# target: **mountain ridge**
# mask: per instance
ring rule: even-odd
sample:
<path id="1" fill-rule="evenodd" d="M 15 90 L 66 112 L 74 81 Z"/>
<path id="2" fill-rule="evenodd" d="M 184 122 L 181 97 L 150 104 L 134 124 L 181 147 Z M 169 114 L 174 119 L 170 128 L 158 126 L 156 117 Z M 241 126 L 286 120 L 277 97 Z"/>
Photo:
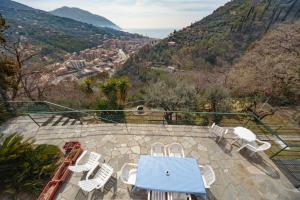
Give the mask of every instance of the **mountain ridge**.
<path id="1" fill-rule="evenodd" d="M 49 12 L 52 14 L 60 17 L 64 17 L 68 18 L 85 23 L 91 24 L 98 27 L 105 27 L 121 30 L 121 28 L 106 18 L 102 16 L 94 14 L 88 11 L 78 8 L 74 7 L 70 7 L 64 6 L 65 7 L 58 8 L 52 11 Z"/>
<path id="2" fill-rule="evenodd" d="M 38 10 L 33 8 L 32 8 L 28 6 L 14 1 L 8 0 L 1 0 L 2 6 L 6 6 L 4 7 L 16 10 Z"/>
<path id="3" fill-rule="evenodd" d="M 81 50 L 98 46 L 106 39 L 124 39 L 137 38 L 141 36 L 120 31 L 113 29 L 96 27 L 92 25 L 80 22 L 72 19 L 59 17 L 42 10 L 35 9 L 13 1 L 7 0 L 1 0 L 0 8 L 0 12 L 5 19 L 9 27 L 6 31 L 7 38 L 12 40 L 21 37 L 26 39 L 30 43 L 38 47 L 41 57 L 47 56 L 53 58 L 51 61 L 55 61 L 62 60 L 64 54 L 76 52 Z"/>

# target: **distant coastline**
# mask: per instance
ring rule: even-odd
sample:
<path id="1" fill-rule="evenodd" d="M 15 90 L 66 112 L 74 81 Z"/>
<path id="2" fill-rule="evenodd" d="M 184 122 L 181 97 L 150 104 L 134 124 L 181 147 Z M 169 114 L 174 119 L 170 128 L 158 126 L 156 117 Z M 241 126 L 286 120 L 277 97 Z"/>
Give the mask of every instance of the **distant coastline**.
<path id="1" fill-rule="evenodd" d="M 123 31 L 131 33 L 137 33 L 142 35 L 145 36 L 153 38 L 162 39 L 168 37 L 170 33 L 175 32 L 173 31 L 178 29 L 174 28 L 151 28 L 147 29 L 137 28 L 129 28 L 127 29 L 123 29 Z"/>

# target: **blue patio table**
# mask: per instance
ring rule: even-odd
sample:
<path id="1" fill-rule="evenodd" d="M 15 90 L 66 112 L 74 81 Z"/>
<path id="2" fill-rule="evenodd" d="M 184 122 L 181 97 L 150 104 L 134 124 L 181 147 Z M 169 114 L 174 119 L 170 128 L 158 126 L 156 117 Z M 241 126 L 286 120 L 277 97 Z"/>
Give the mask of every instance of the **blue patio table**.
<path id="1" fill-rule="evenodd" d="M 139 160 L 138 165 L 136 181 L 135 186 L 139 188 L 145 189 L 156 190 L 164 192 L 175 192 L 192 194 L 199 195 L 205 195 L 206 197 L 206 192 L 202 178 L 201 173 L 196 160 L 192 158 L 165 157 L 157 157 L 142 155 Z"/>

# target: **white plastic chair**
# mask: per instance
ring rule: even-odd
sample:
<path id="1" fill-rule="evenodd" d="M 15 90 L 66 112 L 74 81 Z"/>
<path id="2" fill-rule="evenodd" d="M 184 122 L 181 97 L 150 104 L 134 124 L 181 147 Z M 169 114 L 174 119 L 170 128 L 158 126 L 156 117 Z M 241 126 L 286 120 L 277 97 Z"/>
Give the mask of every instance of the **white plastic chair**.
<path id="1" fill-rule="evenodd" d="M 209 165 L 204 165 L 206 166 L 199 165 L 200 170 L 201 168 L 202 177 L 204 184 L 205 188 L 210 188 L 210 187 L 215 181 L 215 174 L 211 166 Z"/>
<path id="2" fill-rule="evenodd" d="M 148 189 L 148 200 L 167 200 L 166 195 L 168 195 L 164 192 L 162 192 L 154 190 L 149 191 Z"/>
<path id="3" fill-rule="evenodd" d="M 112 167 L 107 164 L 103 163 L 100 168 L 92 179 L 89 179 L 93 172 L 97 167 L 97 166 L 92 170 L 88 172 L 86 179 L 87 180 L 79 181 L 78 183 L 79 187 L 84 191 L 86 192 L 90 192 L 94 190 L 95 189 L 100 189 L 100 187 L 103 193 L 104 187 L 105 185 L 112 175 L 114 170 L 113 169 Z"/>
<path id="4" fill-rule="evenodd" d="M 89 171 L 99 165 L 99 162 L 98 162 L 101 157 L 101 155 L 97 153 L 93 152 L 84 151 L 77 160 L 74 166 L 69 166 L 69 170 L 71 170 L 73 172 L 78 172 L 76 173 Z M 83 164 L 79 164 L 79 162 L 86 156 L 88 156 L 85 163 Z"/>
<path id="5" fill-rule="evenodd" d="M 211 127 L 211 131 L 218 137 L 219 137 L 218 142 L 217 140 L 218 144 L 224 136 L 225 138 L 225 136 L 228 132 L 228 129 L 223 128 L 219 126 L 214 123 L 213 123 Z"/>
<path id="6" fill-rule="evenodd" d="M 192 200 L 192 198 L 190 194 L 182 193 L 176 193 L 172 192 L 170 193 L 169 191 L 168 196 L 168 200 Z"/>
<path id="7" fill-rule="evenodd" d="M 151 145 L 151 155 L 154 156 L 165 156 L 166 154 L 166 152 L 164 144 L 158 142 Z"/>
<path id="8" fill-rule="evenodd" d="M 249 155 L 252 156 L 258 152 L 264 151 L 269 149 L 270 147 L 271 149 L 271 144 L 267 142 L 261 141 L 257 139 L 256 138 L 256 142 L 261 144 L 257 147 L 255 143 L 253 144 L 249 144 L 249 143 L 244 145 L 240 147 L 237 151 L 239 151 L 244 148 L 246 148 L 250 150 L 251 151 L 253 152 Z"/>
<path id="9" fill-rule="evenodd" d="M 168 155 L 171 157 L 185 157 L 183 148 L 181 144 L 177 143 L 173 143 L 169 145 L 168 145 L 167 149 L 168 151 Z"/>
<path id="10" fill-rule="evenodd" d="M 126 163 L 122 166 L 121 171 L 121 173 L 120 178 L 123 183 L 130 185 L 135 185 L 137 170 L 137 164 L 130 163 Z"/>

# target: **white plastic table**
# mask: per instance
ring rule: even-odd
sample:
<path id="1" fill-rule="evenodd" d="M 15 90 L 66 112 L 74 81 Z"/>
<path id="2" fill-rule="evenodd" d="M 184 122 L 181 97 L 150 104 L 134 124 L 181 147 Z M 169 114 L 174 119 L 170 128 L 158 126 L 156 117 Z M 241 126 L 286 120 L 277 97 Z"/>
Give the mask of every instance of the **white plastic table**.
<path id="1" fill-rule="evenodd" d="M 206 192 L 200 169 L 196 160 L 192 158 L 163 157 L 156 157 L 144 155 L 141 155 L 138 164 L 137 175 L 135 185 L 136 187 L 145 189 L 161 191 L 162 192 L 175 192 L 202 195 L 206 196 Z"/>
<path id="2" fill-rule="evenodd" d="M 242 140 L 246 141 L 250 143 L 255 142 L 256 138 L 256 135 L 250 130 L 246 128 L 242 127 L 238 127 L 234 128 L 234 134 L 238 137 L 230 144 L 233 144 L 237 142 L 237 141 L 241 139 Z"/>

